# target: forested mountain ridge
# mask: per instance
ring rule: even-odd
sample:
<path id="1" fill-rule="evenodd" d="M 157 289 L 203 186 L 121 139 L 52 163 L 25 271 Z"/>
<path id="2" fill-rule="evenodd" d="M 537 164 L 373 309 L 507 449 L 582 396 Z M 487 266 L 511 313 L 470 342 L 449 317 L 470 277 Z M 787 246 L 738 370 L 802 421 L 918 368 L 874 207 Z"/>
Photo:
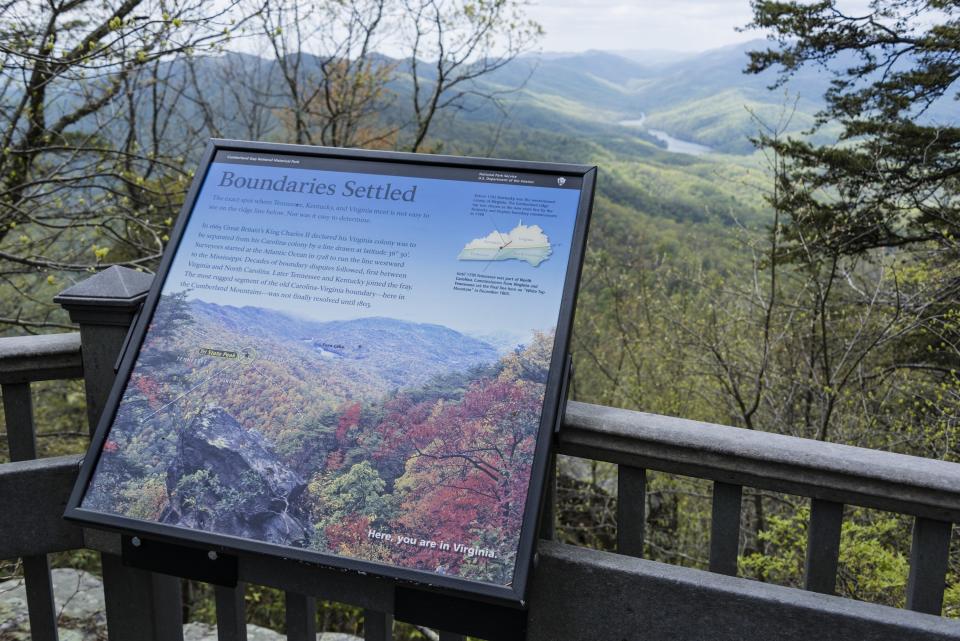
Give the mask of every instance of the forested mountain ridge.
<path id="1" fill-rule="evenodd" d="M 743 74 L 749 62 L 748 52 L 765 48 L 768 43 L 762 39 L 702 52 L 670 57 L 652 52 L 648 63 L 642 50 L 622 55 L 615 52 L 593 51 L 568 54 L 546 54 L 524 56 L 483 80 L 504 90 L 522 85 L 516 98 L 504 96 L 513 117 L 520 122 L 560 122 L 567 126 L 570 119 L 580 120 L 583 126 L 612 124 L 646 115 L 648 127 L 665 130 L 675 137 L 702 143 L 723 153 L 750 154 L 754 149 L 748 138 L 758 133 L 751 112 L 767 123 L 774 123 L 785 109 L 795 114 L 788 132 L 798 135 L 812 127 L 815 114 L 825 106 L 823 96 L 830 86 L 831 72 L 826 69 L 801 68 L 781 87 L 771 90 L 778 78 L 771 72 L 752 75 Z M 925 121 L 949 123 L 957 120 L 956 105 L 949 99 L 936 101 L 920 118 Z M 851 55 L 830 62 L 829 69 L 840 70 L 855 63 Z M 818 134 L 817 140 L 826 141 L 837 135 L 834 127 Z M 491 114 L 476 115 L 480 119 L 491 120 Z"/>
<path id="2" fill-rule="evenodd" d="M 494 362 L 499 358 L 496 350 L 488 344 L 440 325 L 408 322 L 390 318 L 370 317 L 339 321 L 316 321 L 263 308 L 223 306 L 196 299 L 188 304 L 194 323 L 186 328 L 186 337 L 197 348 L 231 346 L 241 348 L 232 337 L 244 337 L 242 343 L 262 353 L 266 349 L 264 345 L 301 354 L 308 369 L 328 367 L 345 369 L 336 378 L 345 380 L 371 378 L 380 380 L 375 384 L 381 387 L 422 384 L 437 376 Z M 264 343 L 250 345 L 248 337 L 261 337 Z"/>
<path id="3" fill-rule="evenodd" d="M 812 115 L 822 106 L 822 96 L 828 85 L 822 73 L 799 73 L 783 92 L 770 92 L 768 87 L 776 78 L 771 74 L 744 76 L 742 72 L 748 62 L 747 51 L 763 44 L 759 41 L 692 55 L 673 62 L 642 63 L 643 52 L 632 52 L 632 60 L 612 52 L 595 51 L 573 54 L 527 54 L 477 80 L 472 91 L 479 97 L 470 99 L 455 113 L 458 121 L 492 124 L 506 118 L 512 128 L 530 127 L 581 136 L 608 132 L 623 120 L 637 119 L 644 115 L 676 137 L 714 145 L 719 152 L 748 153 L 753 149 L 742 146 L 732 133 L 722 140 L 691 118 L 678 122 L 674 112 L 685 113 L 702 101 L 732 93 L 741 100 L 744 114 L 719 111 L 713 114 L 714 127 L 717 119 L 732 119 L 736 134 L 752 133 L 743 105 L 754 107 L 767 115 L 794 103 L 803 117 L 792 130 L 798 132 L 810 124 Z M 282 79 L 275 63 L 250 54 L 228 53 L 222 56 L 199 58 L 191 62 L 188 69 L 174 67 L 168 71 L 173 77 L 190 75 L 195 79 L 185 92 L 196 105 L 207 99 L 216 113 L 237 114 L 240 103 L 265 103 L 265 96 L 280 94 Z M 386 122 L 404 120 L 410 85 L 407 73 L 411 61 L 374 56 L 374 64 L 395 69 L 399 73 L 387 86 L 394 98 L 385 97 L 383 115 Z M 244 119 L 236 118 L 232 127 L 227 118 L 222 134 L 229 137 L 245 137 Z M 274 114 L 264 114 L 263 128 L 267 131 L 279 125 Z M 302 66 L 319 66 L 323 61 L 302 53 Z M 228 89 L 221 88 L 224 69 L 230 69 L 230 78 L 237 81 Z M 191 118 L 203 119 L 203 111 L 186 106 Z M 430 67 L 420 72 L 427 83 L 431 80 Z M 655 138 L 634 132 L 649 142 L 660 144 Z M 480 97 L 497 96 L 494 104 Z M 241 79 L 257 76 L 256 82 Z"/>

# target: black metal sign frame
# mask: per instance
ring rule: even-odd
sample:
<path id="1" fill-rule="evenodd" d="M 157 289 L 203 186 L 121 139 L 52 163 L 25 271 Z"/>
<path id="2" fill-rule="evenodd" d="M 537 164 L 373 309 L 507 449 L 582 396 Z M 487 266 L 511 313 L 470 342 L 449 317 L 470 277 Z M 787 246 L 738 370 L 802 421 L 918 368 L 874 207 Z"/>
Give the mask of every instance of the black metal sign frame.
<path id="1" fill-rule="evenodd" d="M 531 569 L 555 427 L 560 416 L 570 337 L 597 172 L 593 166 L 438 156 L 392 152 L 352 150 L 212 139 L 204 153 L 139 318 L 133 327 L 112 389 L 66 509 L 65 518 L 82 524 L 189 547 L 215 549 L 239 554 L 250 553 L 277 556 L 336 569 L 372 575 L 394 581 L 400 588 L 433 591 L 511 608 L 524 608 Z M 399 166 L 409 169 L 487 171 L 494 175 L 515 172 L 557 181 L 575 179 L 581 187 L 565 276 L 539 429 L 537 433 L 512 585 L 502 586 L 463 578 L 258 541 L 84 509 L 81 504 L 89 486 L 161 294 L 164 285 L 200 191 L 217 153 L 225 151 L 334 160 L 347 167 L 359 160 L 367 167 L 382 167 L 384 175 Z"/>

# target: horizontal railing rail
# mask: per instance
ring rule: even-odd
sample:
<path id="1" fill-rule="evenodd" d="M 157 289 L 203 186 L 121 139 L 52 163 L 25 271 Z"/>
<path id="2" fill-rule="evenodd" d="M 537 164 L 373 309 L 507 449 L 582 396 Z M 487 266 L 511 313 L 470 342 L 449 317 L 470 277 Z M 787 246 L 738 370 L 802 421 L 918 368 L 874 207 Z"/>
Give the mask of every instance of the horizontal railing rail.
<path id="1" fill-rule="evenodd" d="M 81 355 L 81 340 L 78 332 L 56 334 L 0 338 L 0 384 L 12 384 L 51 380 L 80 378 L 83 374 Z"/>
<path id="2" fill-rule="evenodd" d="M 0 338 L 0 391 L 2 395 L 7 447 L 10 460 L 16 463 L 0 466 L 11 471 L 2 484 L 4 496 L 13 493 L 38 501 L 52 501 L 59 507 L 61 516 L 68 495 L 62 491 L 63 480 L 75 475 L 75 470 L 60 470 L 58 478 L 50 485 L 30 460 L 37 458 L 37 451 L 31 383 L 42 381 L 80 378 L 83 374 L 80 333 L 61 333 L 57 334 Z M 36 641 L 57 641 L 57 632 L 52 581 L 47 553 L 81 547 L 82 541 L 75 531 L 61 529 L 62 519 L 52 510 L 41 510 L 32 505 L 11 505 L 9 509 L 0 500 L 0 520 L 16 527 L 4 532 L 0 539 L 19 551 L 4 555 L 0 558 L 20 557 L 23 565 L 32 638 Z"/>
<path id="3" fill-rule="evenodd" d="M 10 559 L 78 549 L 86 547 L 83 530 L 69 523 L 62 518 L 70 492 L 78 474 L 81 456 L 72 455 L 0 464 L 0 514 L 12 516 L 0 519 L 0 559 Z"/>
<path id="4" fill-rule="evenodd" d="M 810 591 L 832 594 L 836 585 L 844 504 L 868 507 L 914 516 L 906 605 L 909 609 L 932 614 L 941 614 L 948 564 L 952 523 L 960 521 L 960 464 L 633 411 L 571 402 L 567 408 L 565 424 L 559 435 L 559 453 L 618 464 L 618 552 L 642 557 L 644 548 L 646 471 L 650 469 L 714 481 L 710 544 L 710 571 L 735 576 L 739 549 L 742 493 L 745 486 L 811 498 L 811 515 L 808 529 L 804 587 Z"/>
<path id="5" fill-rule="evenodd" d="M 621 641 L 810 641 L 817 638 L 833 641 L 956 641 L 960 636 L 960 625 L 954 620 L 775 585 L 545 541 L 540 542 L 539 568 L 532 578 L 528 641 Z"/>
<path id="6" fill-rule="evenodd" d="M 573 456 L 815 498 L 960 523 L 960 464 L 955 463 L 665 416 L 574 402 L 567 405 L 565 424 L 559 435 L 559 452 Z"/>

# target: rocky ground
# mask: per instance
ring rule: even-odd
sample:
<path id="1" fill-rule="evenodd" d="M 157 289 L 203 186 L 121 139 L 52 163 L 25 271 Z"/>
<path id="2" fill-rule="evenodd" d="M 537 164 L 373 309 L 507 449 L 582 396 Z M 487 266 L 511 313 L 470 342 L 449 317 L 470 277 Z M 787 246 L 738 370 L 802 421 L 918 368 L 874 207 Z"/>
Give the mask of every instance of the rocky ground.
<path id="1" fill-rule="evenodd" d="M 59 614 L 58 624 L 60 641 L 102 641 L 107 638 L 104 602 L 102 584 L 99 578 L 87 572 L 70 569 L 54 569 L 52 574 L 56 607 Z M 21 580 L 10 580 L 0 584 L 0 641 L 29 641 L 30 637 L 25 588 Z M 217 641 L 216 627 L 196 622 L 184 625 L 184 641 Z M 275 631 L 254 625 L 248 625 L 248 641 L 281 641 L 285 639 L 284 635 Z M 318 641 L 361 641 L 357 636 L 337 633 L 322 633 L 317 635 Z"/>

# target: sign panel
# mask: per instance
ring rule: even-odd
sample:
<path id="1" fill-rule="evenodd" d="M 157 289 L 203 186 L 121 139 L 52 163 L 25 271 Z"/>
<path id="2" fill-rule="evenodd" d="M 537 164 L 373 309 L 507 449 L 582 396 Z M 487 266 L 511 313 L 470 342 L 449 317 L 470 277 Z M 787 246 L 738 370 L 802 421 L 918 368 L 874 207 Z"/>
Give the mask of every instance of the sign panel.
<path id="1" fill-rule="evenodd" d="M 67 514 L 71 519 L 171 539 L 273 554 L 514 601 L 522 599 L 531 556 L 551 434 L 556 420 L 567 344 L 594 178 L 593 168 L 216 141 L 208 149 L 133 337 Z"/>

